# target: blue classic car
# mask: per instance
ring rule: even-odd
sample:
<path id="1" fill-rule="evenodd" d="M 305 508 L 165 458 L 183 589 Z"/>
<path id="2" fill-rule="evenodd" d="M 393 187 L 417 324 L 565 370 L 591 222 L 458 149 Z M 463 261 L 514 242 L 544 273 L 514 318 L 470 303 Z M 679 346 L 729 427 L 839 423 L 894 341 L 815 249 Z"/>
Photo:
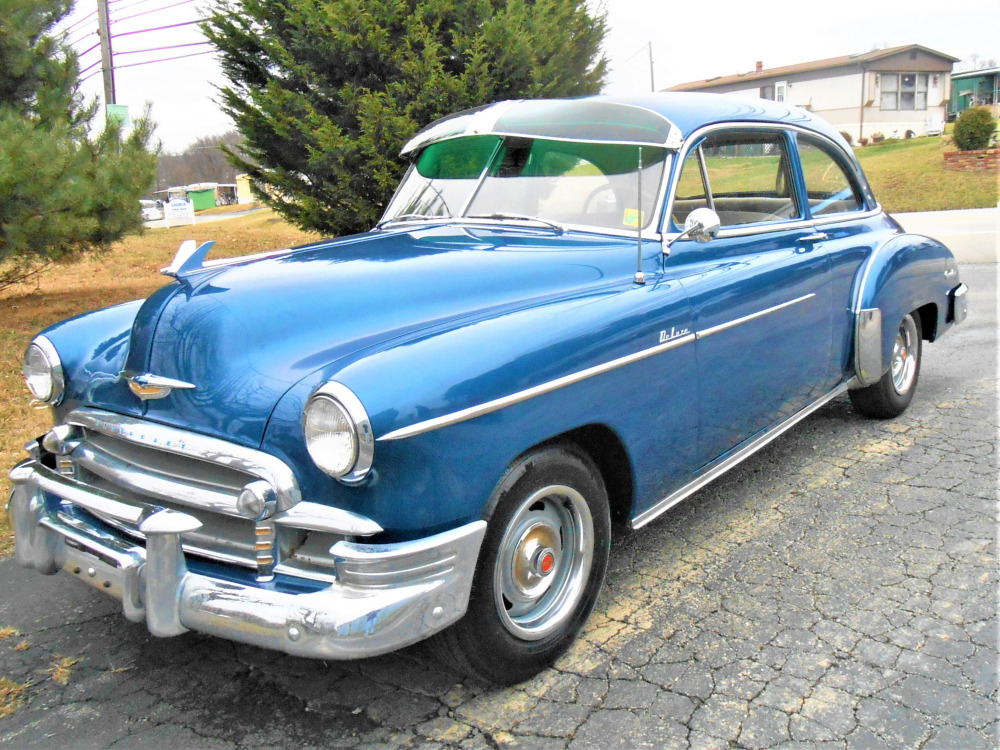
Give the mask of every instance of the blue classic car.
<path id="1" fill-rule="evenodd" d="M 593 608 L 605 575 L 613 520 L 633 529 L 643 526 L 845 391 L 860 412 L 880 419 L 900 415 L 915 394 L 924 341 L 934 341 L 966 316 L 965 289 L 950 251 L 933 239 L 907 234 L 878 205 L 848 145 L 826 123 L 793 106 L 696 94 L 663 94 L 644 97 L 502 102 L 448 117 L 419 132 L 403 150 L 412 163 L 381 221 L 369 233 L 251 257 L 206 261 L 209 244 L 186 243 L 165 273 L 174 279 L 150 297 L 60 322 L 33 339 L 23 361 L 28 388 L 55 416 L 52 431 L 26 445 L 30 457 L 11 470 L 17 561 L 48 575 L 62 570 L 121 600 L 125 616 L 161 637 L 196 631 L 309 657 L 348 659 L 384 653 L 435 635 L 438 650 L 483 678 L 503 683 L 522 680 L 553 661 L 571 643 Z"/>

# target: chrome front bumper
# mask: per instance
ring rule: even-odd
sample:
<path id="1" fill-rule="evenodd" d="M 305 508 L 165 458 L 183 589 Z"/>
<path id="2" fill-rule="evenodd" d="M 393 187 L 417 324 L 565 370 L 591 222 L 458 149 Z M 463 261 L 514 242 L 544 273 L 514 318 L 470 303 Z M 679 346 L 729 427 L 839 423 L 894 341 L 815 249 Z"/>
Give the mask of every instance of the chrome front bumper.
<path id="1" fill-rule="evenodd" d="M 331 547 L 338 579 L 319 591 L 296 594 L 215 578 L 188 570 L 179 536 L 200 524 L 192 516 L 173 510 L 155 510 L 143 516 L 139 527 L 146 538 L 145 549 L 59 511 L 56 503 L 105 506 L 116 501 L 64 477 L 31 459 L 18 465 L 10 474 L 14 487 L 7 508 L 15 533 L 15 559 L 22 565 L 50 575 L 62 570 L 121 600 L 125 616 L 136 623 L 145 621 L 153 636 L 173 636 L 192 630 L 305 657 L 351 659 L 386 653 L 425 638 L 458 620 L 466 612 L 477 556 L 487 526 L 482 520 L 417 541 L 394 544 L 363 544 L 341 541 Z"/>

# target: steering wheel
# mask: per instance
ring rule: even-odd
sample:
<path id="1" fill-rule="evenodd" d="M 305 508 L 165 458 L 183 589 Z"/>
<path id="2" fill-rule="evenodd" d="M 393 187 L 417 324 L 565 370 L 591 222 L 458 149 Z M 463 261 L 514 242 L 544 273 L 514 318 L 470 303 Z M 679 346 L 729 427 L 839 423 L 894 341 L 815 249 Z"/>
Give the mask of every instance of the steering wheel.
<path id="1" fill-rule="evenodd" d="M 611 183 L 605 183 L 593 189 L 588 195 L 583 204 L 584 213 L 587 214 L 595 213 L 597 208 L 597 199 L 602 193 L 611 192 L 614 202 L 613 211 L 617 206 L 617 196 Z"/>

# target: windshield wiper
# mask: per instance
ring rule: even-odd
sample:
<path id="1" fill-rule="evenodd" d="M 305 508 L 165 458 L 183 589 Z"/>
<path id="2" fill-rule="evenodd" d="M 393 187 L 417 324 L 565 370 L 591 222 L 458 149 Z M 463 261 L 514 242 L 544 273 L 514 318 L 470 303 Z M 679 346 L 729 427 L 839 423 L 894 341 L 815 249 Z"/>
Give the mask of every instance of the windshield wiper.
<path id="1" fill-rule="evenodd" d="M 540 223 L 549 227 L 560 233 L 566 232 L 566 228 L 562 225 L 556 222 L 532 216 L 514 213 L 495 212 L 490 214 L 467 215 L 461 218 L 474 219 L 511 220 L 529 221 Z"/>
<path id="2" fill-rule="evenodd" d="M 446 220 L 452 217 L 442 216 L 433 216 L 425 214 L 412 213 L 399 215 L 380 221 L 375 226 L 375 230 L 392 223 L 414 220 Z"/>

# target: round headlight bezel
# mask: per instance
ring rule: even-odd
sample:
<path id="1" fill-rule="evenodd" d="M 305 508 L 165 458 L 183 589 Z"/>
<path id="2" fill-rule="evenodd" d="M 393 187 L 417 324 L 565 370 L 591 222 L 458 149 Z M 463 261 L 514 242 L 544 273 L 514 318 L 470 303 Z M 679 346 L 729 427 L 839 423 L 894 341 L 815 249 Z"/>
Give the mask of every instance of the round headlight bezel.
<path id="1" fill-rule="evenodd" d="M 362 483 L 370 473 L 374 456 L 374 438 L 367 413 L 360 401 L 351 390 L 342 384 L 331 381 L 323 384 L 309 398 L 303 411 L 302 423 L 304 440 L 310 457 L 319 469 L 330 476 L 345 484 L 352 485 Z M 323 456 L 318 456 L 310 444 L 306 430 L 306 423 L 311 409 L 321 400 L 328 402 L 340 410 L 346 417 L 353 430 L 354 459 L 345 471 L 331 470 L 330 465 L 324 466 Z"/>
<path id="2" fill-rule="evenodd" d="M 53 406 L 58 404 L 64 395 L 65 381 L 61 360 L 54 346 L 46 336 L 36 336 L 26 349 L 22 359 L 22 370 L 27 388 L 36 401 Z M 43 360 L 47 366 L 48 388 L 43 392 L 32 387 L 32 377 L 28 372 L 28 360 L 32 353 L 37 353 Z"/>

